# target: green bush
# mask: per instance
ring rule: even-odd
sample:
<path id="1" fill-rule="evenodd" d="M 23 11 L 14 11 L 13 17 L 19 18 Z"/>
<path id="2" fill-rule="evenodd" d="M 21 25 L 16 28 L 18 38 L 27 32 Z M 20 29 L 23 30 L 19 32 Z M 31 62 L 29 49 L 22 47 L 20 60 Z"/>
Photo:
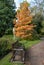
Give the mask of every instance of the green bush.
<path id="1" fill-rule="evenodd" d="M 6 54 L 11 50 L 12 44 L 14 42 L 13 37 L 12 35 L 5 35 L 7 36 L 2 36 L 4 37 L 0 38 L 0 56 L 4 56 Z"/>
<path id="2" fill-rule="evenodd" d="M 0 44 L 0 56 L 4 56 L 2 55 L 6 54 L 6 52 L 8 49 L 8 42 L 6 40 L 2 41 L 1 39 Z"/>

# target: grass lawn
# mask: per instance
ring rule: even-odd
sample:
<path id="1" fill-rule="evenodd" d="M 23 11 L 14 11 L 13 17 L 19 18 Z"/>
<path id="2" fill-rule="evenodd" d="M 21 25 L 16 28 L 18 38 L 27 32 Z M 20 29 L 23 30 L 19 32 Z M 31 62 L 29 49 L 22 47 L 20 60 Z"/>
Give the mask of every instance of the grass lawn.
<path id="1" fill-rule="evenodd" d="M 26 49 L 40 42 L 40 40 L 29 41 L 23 40 L 19 42 L 22 43 L 25 47 Z"/>
<path id="2" fill-rule="evenodd" d="M 0 65 L 24 65 L 20 63 L 15 63 L 9 62 L 9 61 L 11 57 L 11 53 L 9 53 L 9 54 L 5 56 L 1 61 L 0 59 Z"/>

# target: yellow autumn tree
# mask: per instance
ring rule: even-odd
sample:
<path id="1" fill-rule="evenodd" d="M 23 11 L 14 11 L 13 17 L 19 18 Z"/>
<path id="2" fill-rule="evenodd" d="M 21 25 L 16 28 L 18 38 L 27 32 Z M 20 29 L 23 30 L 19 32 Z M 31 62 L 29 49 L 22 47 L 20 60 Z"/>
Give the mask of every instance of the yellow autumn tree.
<path id="1" fill-rule="evenodd" d="M 15 26 L 15 36 L 22 39 L 32 39 L 33 37 L 33 33 L 35 25 L 33 25 L 32 20 L 33 19 L 31 13 L 30 9 L 29 8 L 29 3 L 25 1 L 24 2 L 20 4 L 20 7 L 17 11 L 17 15 L 16 16 L 17 20 Z"/>

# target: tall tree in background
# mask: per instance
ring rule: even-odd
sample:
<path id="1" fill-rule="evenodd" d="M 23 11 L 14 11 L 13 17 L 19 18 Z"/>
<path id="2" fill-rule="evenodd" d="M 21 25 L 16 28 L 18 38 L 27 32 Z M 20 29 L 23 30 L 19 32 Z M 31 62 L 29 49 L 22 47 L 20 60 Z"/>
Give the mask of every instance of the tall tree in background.
<path id="1" fill-rule="evenodd" d="M 34 27 L 37 25 L 33 25 L 32 20 L 32 16 L 30 12 L 31 12 L 28 7 L 29 7 L 29 3 L 25 1 L 24 2 L 20 4 L 20 7 L 17 11 L 17 21 L 15 27 L 15 33 L 16 37 L 24 39 L 33 39 L 34 37 L 34 33 L 35 35 Z"/>
<path id="2" fill-rule="evenodd" d="M 1 37 L 4 33 L 8 33 L 11 29 L 12 31 L 12 21 L 14 17 L 15 19 L 15 7 L 16 9 L 15 5 L 14 0 L 0 0 L 0 35 Z"/>
<path id="3" fill-rule="evenodd" d="M 42 12 L 40 13 L 44 15 L 44 0 L 34 0 L 33 2 L 32 0 L 32 5 L 33 3 L 34 7 L 32 7 L 32 11 L 33 10 L 36 12 L 34 13 Z"/>
<path id="4" fill-rule="evenodd" d="M 41 31 L 43 27 L 42 23 L 44 19 L 44 0 L 34 0 L 32 3 L 34 6 L 33 5 L 31 9 L 34 15 L 33 21 L 35 25 L 36 23 L 36 30 L 38 34 L 41 34 L 43 32 Z"/>

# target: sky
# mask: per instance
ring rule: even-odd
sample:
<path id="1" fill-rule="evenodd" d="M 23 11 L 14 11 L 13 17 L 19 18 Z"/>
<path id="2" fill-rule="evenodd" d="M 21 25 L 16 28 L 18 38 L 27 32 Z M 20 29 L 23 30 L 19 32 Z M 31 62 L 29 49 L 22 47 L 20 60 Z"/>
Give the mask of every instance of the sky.
<path id="1" fill-rule="evenodd" d="M 14 0 L 16 3 L 17 10 L 21 2 L 25 1 L 23 0 Z M 30 3 L 30 2 L 34 0 L 26 0 Z"/>

